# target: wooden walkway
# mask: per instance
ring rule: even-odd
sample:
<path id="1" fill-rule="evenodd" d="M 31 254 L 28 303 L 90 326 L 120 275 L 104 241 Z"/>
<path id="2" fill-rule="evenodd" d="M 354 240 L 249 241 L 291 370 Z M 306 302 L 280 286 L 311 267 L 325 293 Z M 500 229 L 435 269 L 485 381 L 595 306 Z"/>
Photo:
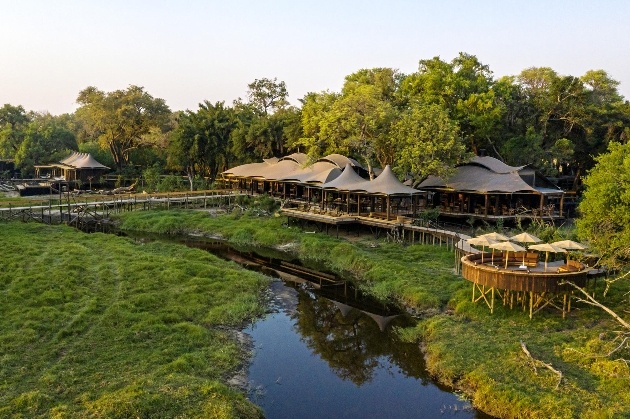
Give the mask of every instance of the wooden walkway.
<path id="1" fill-rule="evenodd" d="M 443 245 L 450 249 L 459 249 L 467 254 L 478 252 L 467 244 L 467 240 L 471 237 L 465 233 L 457 232 L 427 223 L 423 225 L 412 224 L 412 219 L 407 217 L 393 216 L 387 219 L 379 214 L 375 216 L 369 216 L 348 214 L 332 215 L 328 213 L 320 214 L 291 208 L 281 210 L 279 214 L 298 220 L 323 224 L 327 233 L 329 226 L 335 226 L 338 236 L 339 226 L 361 225 L 373 228 L 376 236 L 383 231 L 393 236 L 394 240 L 412 243 L 424 243 L 442 246 Z M 455 252 L 455 264 L 457 272 L 459 272 L 461 253 Z"/>
<path id="2" fill-rule="evenodd" d="M 92 195 L 64 196 L 65 202 L 43 205 L 17 206 L 0 207 L 0 220 L 15 220 L 43 222 L 47 224 L 62 223 L 74 224 L 78 226 L 83 223 L 95 223 L 99 225 L 112 214 L 141 209 L 142 210 L 179 208 L 208 208 L 228 204 L 242 194 L 235 191 L 211 190 L 205 191 L 182 193 L 150 194 Z M 54 201 L 59 202 L 59 198 Z"/>

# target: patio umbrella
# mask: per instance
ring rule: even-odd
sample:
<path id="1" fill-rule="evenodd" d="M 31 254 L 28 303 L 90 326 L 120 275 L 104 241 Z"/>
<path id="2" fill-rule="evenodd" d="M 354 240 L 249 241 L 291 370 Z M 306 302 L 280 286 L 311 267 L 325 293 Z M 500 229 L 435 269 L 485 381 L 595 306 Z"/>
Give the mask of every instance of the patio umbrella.
<path id="1" fill-rule="evenodd" d="M 542 241 L 541 239 L 526 232 L 525 232 L 518 234 L 510 238 L 511 241 L 515 241 L 521 243 L 537 243 Z M 521 266 L 521 268 L 522 268 L 526 267 L 525 262 L 525 252 L 523 255 L 523 262 Z"/>
<path id="2" fill-rule="evenodd" d="M 509 240 L 509 238 L 499 233 L 495 232 L 493 232 L 489 233 L 483 234 L 477 237 L 485 237 L 498 241 L 505 241 Z"/>
<path id="3" fill-rule="evenodd" d="M 526 249 L 512 242 L 508 241 L 503 241 L 505 242 L 499 242 L 488 246 L 494 249 L 507 251 L 506 252 L 505 263 L 505 267 L 507 270 L 509 252 L 511 251 L 516 252 L 521 251 L 525 251 Z"/>
<path id="4" fill-rule="evenodd" d="M 469 244 L 478 246 L 482 246 L 482 254 L 481 263 L 484 263 L 483 256 L 484 251 L 485 253 L 485 246 L 489 246 L 492 244 L 497 243 L 497 241 L 486 237 L 480 236 L 478 237 L 472 238 L 467 240 L 468 245 Z"/>
<path id="5" fill-rule="evenodd" d="M 544 243 L 540 243 L 542 244 L 535 244 L 530 246 L 529 249 L 537 250 L 546 252 L 545 265 L 545 272 L 547 271 L 547 267 L 548 257 L 550 252 L 559 253 L 566 253 L 566 250 L 560 247 L 555 246 L 552 244 Z"/>
<path id="6" fill-rule="evenodd" d="M 526 232 L 522 232 L 524 233 L 521 233 L 511 237 L 510 240 L 522 243 L 538 243 L 542 241 L 541 239 Z"/>
<path id="7" fill-rule="evenodd" d="M 554 246 L 562 248 L 566 250 L 583 250 L 587 248 L 586 246 L 574 241 L 570 240 L 562 240 L 564 241 L 559 241 L 551 243 Z M 569 256 L 567 253 L 567 263 L 569 260 Z"/>

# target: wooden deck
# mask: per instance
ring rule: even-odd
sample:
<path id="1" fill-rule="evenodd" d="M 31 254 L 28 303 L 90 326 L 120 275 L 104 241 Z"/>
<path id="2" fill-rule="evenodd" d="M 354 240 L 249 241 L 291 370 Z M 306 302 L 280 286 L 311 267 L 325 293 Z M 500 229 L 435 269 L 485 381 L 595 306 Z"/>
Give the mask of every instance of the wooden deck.
<path id="1" fill-rule="evenodd" d="M 534 266 L 525 267 L 513 266 L 504 267 L 502 260 L 495 253 L 494 264 L 490 253 L 483 254 L 483 264 L 481 252 L 461 257 L 462 267 L 461 271 L 463 278 L 473 283 L 472 302 L 483 300 L 493 313 L 495 295 L 502 299 L 504 305 L 509 305 L 512 309 L 515 305 L 521 305 L 525 311 L 529 307 L 529 317 L 532 318 L 535 313 L 546 307 L 553 307 L 561 311 L 564 318 L 571 309 L 571 297 L 573 289 L 569 282 L 581 287 L 586 287 L 593 272 L 591 268 L 581 264 L 579 269 L 572 272 L 562 272 L 563 261 L 548 263 L 546 267 L 544 262 L 539 262 Z"/>

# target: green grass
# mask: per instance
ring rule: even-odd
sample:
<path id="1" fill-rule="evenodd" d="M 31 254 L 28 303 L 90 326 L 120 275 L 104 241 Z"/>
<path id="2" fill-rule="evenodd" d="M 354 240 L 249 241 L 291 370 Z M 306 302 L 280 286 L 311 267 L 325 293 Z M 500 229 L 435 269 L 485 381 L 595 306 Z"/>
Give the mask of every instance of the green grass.
<path id="1" fill-rule="evenodd" d="M 288 249 L 308 266 L 332 271 L 344 276 L 353 278 L 361 289 L 383 300 L 396 300 L 417 311 L 434 311 L 445 307 L 453 293 L 465 285 L 453 272 L 453 254 L 442 248 L 428 245 L 403 246 L 381 242 L 375 248 L 370 237 L 351 242 L 324 234 L 308 234 L 296 227 L 287 227 L 285 217 L 258 217 L 239 213 L 216 217 L 202 211 L 180 211 L 144 212 L 140 211 L 124 213 L 118 216 L 121 230 L 140 231 L 167 234 L 202 234 L 207 236 L 220 237 L 233 244 Z"/>
<path id="2" fill-rule="evenodd" d="M 237 342 L 235 332 L 243 323 L 261 314 L 263 309 L 259 297 L 267 282 L 264 277 L 217 258 L 203 251 L 162 243 L 139 244 L 113 235 L 84 234 L 63 226 L 52 227 L 38 224 L 0 223 L 3 265 L 0 277 L 0 417 L 260 417 L 260 411 L 235 390 L 225 384 L 247 357 L 247 353 Z"/>
<path id="3" fill-rule="evenodd" d="M 579 303 L 564 321 L 558 311 L 541 311 L 530 321 L 527 313 L 517 309 L 512 310 L 499 306 L 491 316 L 484 303 L 470 303 L 471 285 L 453 272 L 453 254 L 444 248 L 423 245 L 401 246 L 362 238 L 351 242 L 322 234 L 306 234 L 298 229 L 285 226 L 286 219 L 239 216 L 213 217 L 201 212 L 135 213 L 124 214 L 121 226 L 125 228 L 156 231 L 159 226 L 168 224 L 177 233 L 194 232 L 221 236 L 230 241 L 252 245 L 278 247 L 289 244 L 295 255 L 303 261 L 353 277 L 362 289 L 382 299 L 395 300 L 424 315 L 416 329 L 401 330 L 400 334 L 410 341 L 420 340 L 425 350 L 429 370 L 438 380 L 461 390 L 471 399 L 476 407 L 499 417 L 529 417 L 552 418 L 583 417 L 630 417 L 630 369 L 618 357 L 630 358 L 627 350 L 611 358 L 601 357 L 620 343 L 611 331 L 620 329 L 612 319 L 598 309 Z M 628 308 L 629 280 L 616 283 L 611 294 L 601 301 L 621 313 Z M 564 377 L 557 390 L 557 376 L 544 367 L 534 368 L 521 349 L 522 340 L 535 358 L 552 365 L 563 373 Z"/>

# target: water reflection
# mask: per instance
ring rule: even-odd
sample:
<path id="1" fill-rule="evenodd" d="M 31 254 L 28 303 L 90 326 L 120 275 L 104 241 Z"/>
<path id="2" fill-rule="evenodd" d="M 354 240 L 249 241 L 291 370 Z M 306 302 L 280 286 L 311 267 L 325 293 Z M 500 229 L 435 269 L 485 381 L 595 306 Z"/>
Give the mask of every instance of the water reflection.
<path id="1" fill-rule="evenodd" d="M 319 292 L 304 285 L 277 282 L 272 285 L 273 298 L 270 314 L 246 330 L 254 340 L 255 353 L 250 368 L 250 398 L 262 407 L 269 418 L 315 418 L 328 417 L 351 418 L 382 417 L 410 418 L 443 416 L 455 414 L 461 418 L 484 417 L 453 394 L 434 384 L 426 373 L 423 359 L 417 345 L 400 342 L 394 332 L 396 328 L 409 325 L 414 321 L 404 314 L 393 314 L 386 306 L 381 313 L 368 312 L 357 302 L 344 295 L 340 302 L 324 297 Z"/>
<path id="2" fill-rule="evenodd" d="M 233 248 L 221 242 L 188 237 L 178 238 L 133 234 L 137 240 L 174 240 L 189 246 L 203 249 L 279 279 L 271 283 L 269 313 L 244 331 L 252 336 L 254 353 L 249 370 L 249 398 L 263 408 L 267 418 L 433 418 L 437 417 L 490 418 L 460 399 L 448 389 L 433 382 L 426 372 L 424 360 L 417 344 L 408 344 L 398 340 L 395 332 L 397 328 L 413 325 L 413 319 L 393 306 L 360 295 L 357 291 L 345 286 L 331 286 L 321 280 L 320 275 L 330 274 L 318 272 L 315 265 L 305 277 L 295 275 L 295 268 L 299 262 L 283 260 L 283 253 L 267 249 L 261 255 L 261 249 Z M 288 261 L 292 268 L 285 272 Z M 316 282 L 311 284 L 304 279 Z"/>

